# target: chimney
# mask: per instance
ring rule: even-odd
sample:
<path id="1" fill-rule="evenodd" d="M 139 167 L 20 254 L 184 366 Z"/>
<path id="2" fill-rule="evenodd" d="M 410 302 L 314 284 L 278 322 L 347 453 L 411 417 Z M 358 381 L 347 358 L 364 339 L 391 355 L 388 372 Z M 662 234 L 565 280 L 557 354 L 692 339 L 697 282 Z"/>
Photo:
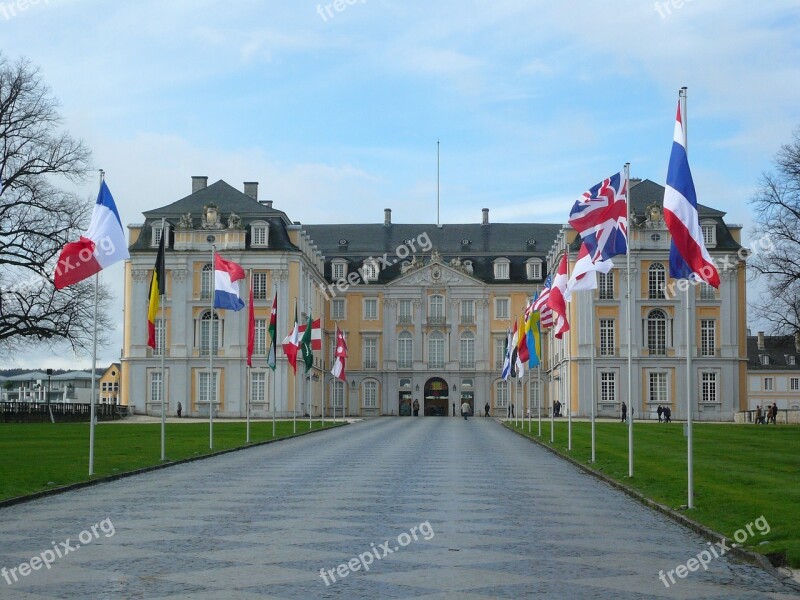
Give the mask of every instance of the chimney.
<path id="1" fill-rule="evenodd" d="M 483 208 L 482 211 L 482 225 L 488 225 L 489 223 L 489 209 L 487 208 Z"/>
<path id="2" fill-rule="evenodd" d="M 260 200 L 259 203 L 269 209 L 272 209 L 273 204 L 273 200 Z"/>
<path id="3" fill-rule="evenodd" d="M 389 208 L 385 208 L 384 211 L 384 226 L 389 226 L 392 224 L 391 217 L 392 210 Z"/>
<path id="4" fill-rule="evenodd" d="M 192 192 L 193 194 L 207 187 L 208 177 L 206 176 L 192 176 Z"/>
<path id="5" fill-rule="evenodd" d="M 244 182 L 244 194 L 250 197 L 254 200 L 258 201 L 258 182 Z"/>
<path id="6" fill-rule="evenodd" d="M 757 347 L 760 351 L 765 349 L 765 336 L 763 331 L 759 331 L 757 335 L 758 337 Z"/>

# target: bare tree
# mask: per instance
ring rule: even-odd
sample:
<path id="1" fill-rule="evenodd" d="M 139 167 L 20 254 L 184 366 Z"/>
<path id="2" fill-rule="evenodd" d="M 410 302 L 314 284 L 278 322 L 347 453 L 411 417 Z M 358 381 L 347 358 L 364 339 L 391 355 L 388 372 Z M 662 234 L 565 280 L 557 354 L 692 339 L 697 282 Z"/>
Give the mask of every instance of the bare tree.
<path id="1" fill-rule="evenodd" d="M 760 299 L 752 304 L 754 315 L 771 324 L 774 334 L 792 334 L 800 331 L 800 128 L 793 133 L 793 141 L 782 146 L 774 158 L 775 170 L 762 176 L 758 191 L 751 202 L 755 211 L 754 239 L 761 238 L 749 261 L 750 268 L 765 284 L 765 290 Z"/>
<path id="2" fill-rule="evenodd" d="M 90 152 L 83 143 L 62 131 L 58 103 L 40 77 L 39 70 L 25 60 L 12 63 L 0 52 L 0 196 L 0 353 L 4 354 L 45 341 L 69 343 L 74 350 L 85 349 L 91 341 L 94 289 L 89 281 L 56 292 L 52 279 L 57 257 L 64 243 L 76 240 L 86 223 L 92 203 L 59 188 L 58 181 L 76 183 L 84 180 L 89 168 Z M 98 328 L 103 331 L 110 325 L 104 309 L 100 310 Z M 99 295 L 105 309 L 108 303 L 108 291 L 102 288 Z"/>

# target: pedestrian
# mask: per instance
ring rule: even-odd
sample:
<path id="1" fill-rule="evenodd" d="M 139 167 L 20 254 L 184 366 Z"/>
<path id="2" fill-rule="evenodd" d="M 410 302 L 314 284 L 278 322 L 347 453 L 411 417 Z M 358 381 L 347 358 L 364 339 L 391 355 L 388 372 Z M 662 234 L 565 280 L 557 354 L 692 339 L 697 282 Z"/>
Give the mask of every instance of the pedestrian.
<path id="1" fill-rule="evenodd" d="M 420 405 L 417 399 L 415 399 L 412 406 L 413 410 L 413 416 L 418 416 L 419 412 Z"/>
<path id="2" fill-rule="evenodd" d="M 659 404 L 657 409 L 658 421 L 660 424 L 662 421 L 662 415 L 664 410 L 660 404 Z"/>
<path id="3" fill-rule="evenodd" d="M 664 422 L 667 423 L 671 423 L 671 409 L 669 406 L 665 406 L 663 409 L 664 418 Z"/>
<path id="4" fill-rule="evenodd" d="M 461 409 L 462 415 L 464 418 L 464 420 L 468 420 L 468 416 L 470 412 L 470 407 L 469 403 L 465 400 L 463 404 L 462 402 Z"/>
<path id="5" fill-rule="evenodd" d="M 484 407 L 484 416 L 487 417 L 489 416 L 490 409 L 490 405 L 488 401 L 487 401 Z"/>
<path id="6" fill-rule="evenodd" d="M 776 420 L 778 409 L 777 404 L 773 403 L 771 411 L 772 411 L 772 421 L 773 425 L 776 425 Z"/>
<path id="7" fill-rule="evenodd" d="M 757 405 L 756 411 L 756 415 L 755 424 L 761 424 L 761 422 L 763 418 L 762 413 L 762 409 L 760 405 Z"/>
<path id="8" fill-rule="evenodd" d="M 511 404 L 511 417 L 514 418 L 515 418 L 515 408 L 513 404 Z"/>
<path id="9" fill-rule="evenodd" d="M 182 406 L 181 402 L 178 402 L 177 407 L 177 417 L 180 418 L 181 418 L 182 412 Z"/>
<path id="10" fill-rule="evenodd" d="M 625 402 L 623 400 L 621 407 L 621 422 L 626 422 L 627 420 L 627 406 Z"/>

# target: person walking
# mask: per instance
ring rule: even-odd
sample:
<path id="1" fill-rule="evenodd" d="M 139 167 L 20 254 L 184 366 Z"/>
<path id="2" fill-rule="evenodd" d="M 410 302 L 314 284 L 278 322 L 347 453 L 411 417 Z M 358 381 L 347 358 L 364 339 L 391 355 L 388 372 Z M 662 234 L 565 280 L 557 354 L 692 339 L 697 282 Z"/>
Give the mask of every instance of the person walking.
<path id="1" fill-rule="evenodd" d="M 418 416 L 419 412 L 420 405 L 417 399 L 415 399 L 412 406 L 413 410 L 413 416 Z"/>
<path id="2" fill-rule="evenodd" d="M 484 416 L 487 417 L 489 416 L 490 410 L 490 405 L 488 401 L 487 401 L 484 407 Z"/>
<path id="3" fill-rule="evenodd" d="M 671 409 L 669 406 L 665 406 L 664 408 L 663 406 L 664 422 L 667 423 L 671 423 Z"/>
<path id="4" fill-rule="evenodd" d="M 625 402 L 623 400 L 621 407 L 621 422 L 626 422 L 627 420 L 627 406 Z"/>
<path id="5" fill-rule="evenodd" d="M 761 424 L 763 418 L 762 413 L 762 409 L 760 405 L 757 405 L 756 413 L 755 424 Z"/>
<path id="6" fill-rule="evenodd" d="M 177 417 L 180 418 L 181 418 L 182 412 L 182 406 L 181 402 L 178 402 L 177 407 Z"/>
<path id="7" fill-rule="evenodd" d="M 771 408 L 771 416 L 773 425 L 777 425 L 776 421 L 778 409 L 777 404 L 774 402 Z"/>
<path id="8" fill-rule="evenodd" d="M 660 424 L 662 421 L 662 415 L 664 410 L 660 404 L 659 404 L 657 409 L 658 421 Z"/>
<path id="9" fill-rule="evenodd" d="M 464 420 L 468 420 L 468 416 L 470 412 L 470 406 L 468 402 L 464 401 L 464 402 L 461 406 L 461 411 L 464 418 Z"/>

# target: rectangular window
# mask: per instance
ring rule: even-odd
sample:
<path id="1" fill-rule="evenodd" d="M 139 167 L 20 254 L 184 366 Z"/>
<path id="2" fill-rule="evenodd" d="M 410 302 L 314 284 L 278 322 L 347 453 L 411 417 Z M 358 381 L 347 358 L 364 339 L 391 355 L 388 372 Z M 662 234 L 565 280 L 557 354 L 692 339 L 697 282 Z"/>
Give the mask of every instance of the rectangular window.
<path id="1" fill-rule="evenodd" d="M 505 355 L 506 345 L 507 339 L 504 337 L 501 338 L 499 337 L 494 339 L 495 361 L 495 369 L 502 369 L 504 361 Z"/>
<path id="2" fill-rule="evenodd" d="M 341 298 L 336 298 L 332 300 L 331 307 L 331 318 L 334 320 L 341 320 L 345 319 L 345 299 Z"/>
<path id="3" fill-rule="evenodd" d="M 761 365 L 767 366 L 770 364 L 769 357 L 768 355 L 760 355 L 760 361 Z"/>
<path id="4" fill-rule="evenodd" d="M 150 402 L 155 403 L 161 403 L 163 397 L 162 393 L 163 391 L 162 380 L 160 371 L 152 371 L 150 374 Z"/>
<path id="5" fill-rule="evenodd" d="M 216 318 L 212 321 L 208 316 L 208 312 L 200 319 L 200 347 L 201 355 L 208 356 L 210 351 L 217 355 L 220 344 L 220 321 Z"/>
<path id="6" fill-rule="evenodd" d="M 773 391 L 774 387 L 774 381 L 772 377 L 767 377 L 763 378 L 763 390 L 766 391 Z"/>
<path id="7" fill-rule="evenodd" d="M 214 272 L 211 264 L 206 264 L 201 271 L 201 299 L 209 299 L 212 297 L 213 283 Z"/>
<path id="8" fill-rule="evenodd" d="M 495 279 L 509 279 L 509 263 L 505 262 L 494 263 L 494 269 Z"/>
<path id="9" fill-rule="evenodd" d="M 403 335 L 398 338 L 398 368 L 403 369 L 411 369 L 413 366 L 413 338 L 409 335 Z"/>
<path id="10" fill-rule="evenodd" d="M 433 295 L 429 297 L 429 310 L 428 315 L 429 317 L 428 322 L 434 324 L 443 324 L 445 319 L 444 312 L 444 298 L 439 295 Z"/>
<path id="11" fill-rule="evenodd" d="M 460 308 L 461 324 L 474 324 L 475 320 L 474 305 L 474 300 L 461 300 Z"/>
<path id="12" fill-rule="evenodd" d="M 438 335 L 435 332 L 430 339 L 429 337 L 429 356 L 428 367 L 431 369 L 442 369 L 445 365 L 445 341 L 444 336 Z"/>
<path id="13" fill-rule="evenodd" d="M 615 403 L 617 398 L 616 391 L 616 373 L 612 371 L 601 372 L 600 401 L 604 403 Z"/>
<path id="14" fill-rule="evenodd" d="M 266 246 L 268 239 L 267 233 L 268 229 L 266 225 L 253 225 L 252 228 L 252 234 L 251 245 L 256 246 Z"/>
<path id="15" fill-rule="evenodd" d="M 214 403 L 218 402 L 217 395 L 218 374 L 215 370 L 213 374 L 213 378 L 209 378 L 209 374 L 208 371 L 201 371 L 199 374 L 199 402 L 203 402 L 207 403 L 213 398 Z"/>
<path id="16" fill-rule="evenodd" d="M 465 336 L 466 334 L 460 339 L 460 368 L 465 369 L 473 369 L 475 366 L 475 342 L 474 338 Z"/>
<path id="17" fill-rule="evenodd" d="M 541 279 L 541 268 L 542 266 L 540 262 L 531 262 L 526 265 L 527 276 L 528 280 Z"/>
<path id="18" fill-rule="evenodd" d="M 368 381 L 364 383 L 363 390 L 364 408 L 377 408 L 377 383 L 373 381 Z"/>
<path id="19" fill-rule="evenodd" d="M 600 356 L 615 356 L 615 323 L 614 319 L 600 319 Z"/>
<path id="20" fill-rule="evenodd" d="M 701 356 L 715 356 L 716 349 L 715 332 L 715 321 L 712 319 L 701 319 Z"/>
<path id="21" fill-rule="evenodd" d="M 368 261 L 363 263 L 362 270 L 362 274 L 364 281 L 376 281 L 378 278 L 378 265 L 374 262 Z"/>
<path id="22" fill-rule="evenodd" d="M 539 383 L 534 381 L 531 385 L 530 390 L 531 395 L 530 404 L 532 408 L 537 409 L 539 408 L 540 396 L 540 388 Z"/>
<path id="23" fill-rule="evenodd" d="M 495 319 L 500 320 L 508 320 L 510 312 L 509 311 L 509 298 L 495 298 Z"/>
<path id="24" fill-rule="evenodd" d="M 377 369 L 377 365 L 378 361 L 377 356 L 377 338 L 367 338 L 363 340 L 363 369 Z"/>
<path id="25" fill-rule="evenodd" d="M 152 230 L 151 246 L 155 247 L 159 246 L 163 231 L 162 227 L 159 225 L 153 227 Z M 166 239 L 165 244 L 166 246 Z"/>
<path id="26" fill-rule="evenodd" d="M 662 404 L 662 405 L 667 403 L 667 372 L 651 372 L 649 375 L 649 403 Z"/>
<path id="27" fill-rule="evenodd" d="M 398 323 L 406 325 L 411 324 L 413 319 L 412 306 L 412 301 L 409 299 L 400 299 L 398 305 Z"/>
<path id="28" fill-rule="evenodd" d="M 334 281 L 343 280 L 346 274 L 346 267 L 345 263 L 339 262 L 335 262 L 337 263 L 332 263 L 332 278 Z"/>
<path id="29" fill-rule="evenodd" d="M 265 356 L 267 352 L 267 319 L 255 319 L 255 333 L 253 354 L 259 356 Z"/>
<path id="30" fill-rule="evenodd" d="M 800 378 L 794 377 L 790 379 L 790 390 L 792 391 L 796 391 L 800 390 Z"/>
<path id="31" fill-rule="evenodd" d="M 262 404 L 266 403 L 266 372 L 262 371 L 250 371 L 250 402 L 255 403 Z M 267 405 L 266 408 L 270 408 Z"/>
<path id="32" fill-rule="evenodd" d="M 337 380 L 333 382 L 332 389 L 332 397 L 331 402 L 333 407 L 337 409 L 342 409 L 344 405 L 344 400 L 345 388 L 344 384 L 341 380 Z"/>
<path id="33" fill-rule="evenodd" d="M 508 382 L 504 381 L 499 381 L 496 386 L 495 408 L 501 409 L 502 408 L 507 408 L 509 400 Z"/>
<path id="34" fill-rule="evenodd" d="M 700 300 L 716 300 L 716 291 L 714 287 L 704 282 L 700 283 Z"/>
<path id="35" fill-rule="evenodd" d="M 255 300 L 267 300 L 267 273 L 263 272 L 254 272 L 252 281 L 253 289 L 253 295 Z"/>
<path id="36" fill-rule="evenodd" d="M 165 345 L 165 324 L 164 320 L 160 319 L 155 319 L 155 334 L 156 348 L 152 352 L 152 356 L 161 356 L 164 351 Z"/>
<path id="37" fill-rule="evenodd" d="M 653 263 L 648 270 L 648 294 L 649 299 L 665 299 L 666 281 L 666 273 L 664 265 L 659 263 Z"/>
<path id="38" fill-rule="evenodd" d="M 704 245 L 707 247 L 716 245 L 715 234 L 715 225 L 701 225 L 702 232 Z"/>
<path id="39" fill-rule="evenodd" d="M 796 364 L 796 359 L 795 355 L 787 355 L 787 365 L 791 366 L 795 366 Z"/>
<path id="40" fill-rule="evenodd" d="M 364 316 L 364 320 L 377 320 L 377 299 L 373 298 L 368 298 L 363 300 Z"/>
<path id="41" fill-rule="evenodd" d="M 598 295 L 600 300 L 614 300 L 614 278 L 613 271 L 606 273 L 598 273 Z"/>
<path id="42" fill-rule="evenodd" d="M 717 372 L 702 372 L 701 377 L 701 398 L 702 402 L 717 402 Z"/>

